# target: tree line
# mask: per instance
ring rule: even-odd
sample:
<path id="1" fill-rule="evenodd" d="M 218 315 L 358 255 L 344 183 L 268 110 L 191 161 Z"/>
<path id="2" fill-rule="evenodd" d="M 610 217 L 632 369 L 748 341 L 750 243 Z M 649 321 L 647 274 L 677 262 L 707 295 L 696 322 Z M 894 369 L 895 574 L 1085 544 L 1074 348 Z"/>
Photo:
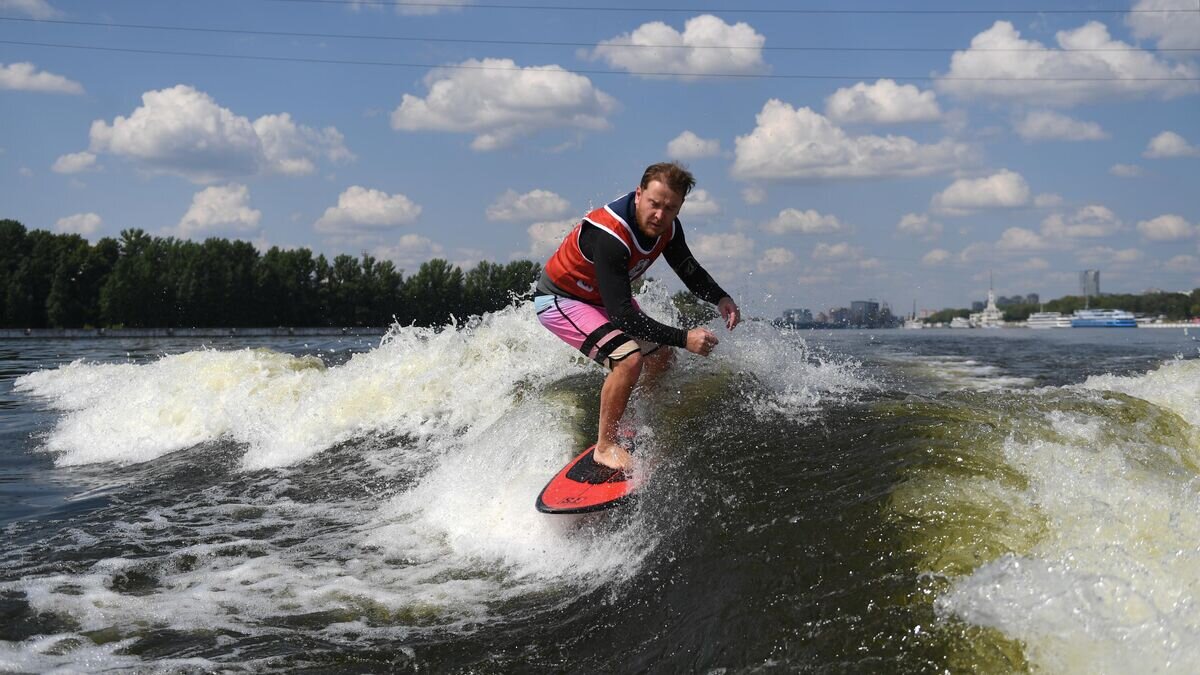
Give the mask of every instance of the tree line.
<path id="1" fill-rule="evenodd" d="M 328 327 L 405 325 L 434 326 L 504 308 L 517 296 L 527 295 L 540 273 L 539 264 L 525 260 L 502 264 L 483 261 L 467 272 L 443 259 L 428 260 L 408 278 L 389 261 L 381 261 L 364 253 L 360 258 L 342 254 L 330 260 L 307 249 L 286 250 L 274 247 L 262 254 L 250 242 L 212 238 L 201 242 L 152 236 L 139 229 L 124 229 L 118 238 L 106 237 L 93 244 L 78 235 L 28 229 L 16 220 L 0 220 L 0 328 L 117 328 L 316 326 Z"/>

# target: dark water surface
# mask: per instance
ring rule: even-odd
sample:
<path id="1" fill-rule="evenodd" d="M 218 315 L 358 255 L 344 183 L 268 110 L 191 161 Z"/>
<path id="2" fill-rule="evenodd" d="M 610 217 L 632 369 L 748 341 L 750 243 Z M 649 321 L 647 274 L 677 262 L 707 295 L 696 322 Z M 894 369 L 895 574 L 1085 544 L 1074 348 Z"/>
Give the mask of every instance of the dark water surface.
<path id="1" fill-rule="evenodd" d="M 403 330 L 384 340 L 333 340 L 0 342 L 0 670 L 416 672 L 899 672 L 984 671 L 1119 672 L 1200 668 L 1200 489 L 1200 343 L 1181 329 L 778 332 L 764 325 L 739 329 L 708 362 L 685 357 L 654 396 L 641 395 L 632 406 L 653 474 L 633 504 L 604 514 L 562 518 L 535 512 L 536 490 L 595 430 L 601 372 L 578 362 L 513 309 L 448 334 Z"/>

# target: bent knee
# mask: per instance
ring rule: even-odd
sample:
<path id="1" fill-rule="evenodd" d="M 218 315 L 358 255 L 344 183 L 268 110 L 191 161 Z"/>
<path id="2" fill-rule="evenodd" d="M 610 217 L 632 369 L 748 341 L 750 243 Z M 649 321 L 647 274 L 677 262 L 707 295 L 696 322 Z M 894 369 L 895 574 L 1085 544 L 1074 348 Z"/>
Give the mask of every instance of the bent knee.
<path id="1" fill-rule="evenodd" d="M 619 360 L 613 361 L 610 366 L 611 370 L 633 371 L 640 372 L 645 364 L 646 359 L 640 351 L 634 350 L 623 357 Z"/>

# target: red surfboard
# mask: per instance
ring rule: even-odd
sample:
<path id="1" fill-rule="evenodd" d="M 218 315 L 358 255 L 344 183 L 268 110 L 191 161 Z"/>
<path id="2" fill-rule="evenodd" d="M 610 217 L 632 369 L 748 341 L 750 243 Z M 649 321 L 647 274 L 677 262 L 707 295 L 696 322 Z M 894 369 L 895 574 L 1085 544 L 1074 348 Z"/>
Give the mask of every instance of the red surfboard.
<path id="1" fill-rule="evenodd" d="M 635 484 L 625 472 L 596 463 L 593 454 L 596 445 L 592 445 L 566 465 L 559 473 L 552 478 L 538 496 L 536 503 L 538 511 L 550 514 L 575 514 L 593 512 L 618 506 L 632 496 Z"/>

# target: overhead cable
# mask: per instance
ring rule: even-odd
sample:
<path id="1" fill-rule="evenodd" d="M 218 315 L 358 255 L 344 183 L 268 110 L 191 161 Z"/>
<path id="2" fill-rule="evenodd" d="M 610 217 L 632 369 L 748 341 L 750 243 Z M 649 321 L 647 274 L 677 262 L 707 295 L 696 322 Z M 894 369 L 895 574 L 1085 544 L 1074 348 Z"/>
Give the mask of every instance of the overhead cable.
<path id="1" fill-rule="evenodd" d="M 819 46 L 729 45 L 671 45 L 610 42 L 584 44 L 580 42 L 459 38 L 440 37 L 285 31 L 149 24 L 134 24 L 88 21 L 0 17 L 1 21 L 94 27 L 221 34 L 333 39 L 496 45 L 616 48 L 721 50 L 802 51 L 857 52 L 917 52 L 944 53 L 961 51 L 967 48 L 921 47 Z M 1122 53 L 1147 51 L 1133 46 L 1120 48 L 990 48 L 970 47 L 972 52 L 1028 52 L 1033 53 L 1056 52 L 1113 52 Z M 1200 48 L 1166 48 L 1154 50 L 1161 52 L 1200 52 Z"/>
<path id="2" fill-rule="evenodd" d="M 918 76 L 892 75 L 729 73 L 658 72 L 594 69 L 570 69 L 559 66 L 557 70 L 539 70 L 539 72 L 587 75 L 629 75 L 649 77 L 662 77 L 805 80 L 870 80 L 887 79 L 907 81 L 1006 81 L 1029 82 L 1134 82 L 1157 81 L 1200 82 L 1200 77 L 1148 77 L 1126 78 L 1102 77 L 997 77 L 987 76 L 973 77 L 922 75 Z M 517 71 L 529 70 L 523 67 L 476 64 L 444 64 L 347 59 L 332 59 L 308 57 L 297 57 L 115 47 L 8 40 L 0 40 L 0 44 L 48 48 L 124 53 L 278 62 L 452 70 Z"/>
<path id="3" fill-rule="evenodd" d="M 952 9 L 842 9 L 786 7 L 782 8 L 710 7 L 609 6 L 533 4 L 456 2 L 439 0 L 421 1 L 391 0 L 263 0 L 269 2 L 390 7 L 415 9 L 502 10 L 591 12 L 686 13 L 798 14 L 803 15 L 967 15 L 993 14 L 1046 15 L 1071 14 L 1138 14 L 1161 13 L 1199 13 L 1200 9 L 1175 9 L 1093 8 L 1063 9 L 956 8 Z"/>

